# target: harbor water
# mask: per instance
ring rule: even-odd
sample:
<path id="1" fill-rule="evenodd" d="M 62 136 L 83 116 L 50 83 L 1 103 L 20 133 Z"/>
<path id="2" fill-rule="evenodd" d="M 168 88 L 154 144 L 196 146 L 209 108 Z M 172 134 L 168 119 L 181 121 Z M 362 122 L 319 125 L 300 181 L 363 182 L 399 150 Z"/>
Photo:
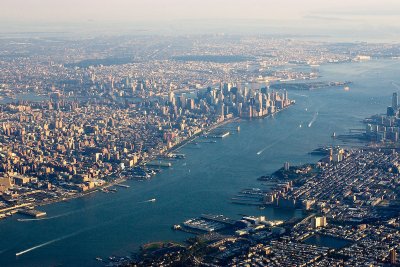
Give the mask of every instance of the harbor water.
<path id="1" fill-rule="evenodd" d="M 256 180 L 259 176 L 269 174 L 283 166 L 286 161 L 293 165 L 316 161 L 320 158 L 307 153 L 323 145 L 330 145 L 334 142 L 331 136 L 334 131 L 336 135 L 347 134 L 349 130 L 363 128 L 362 119 L 377 113 L 384 113 L 391 102 L 392 93 L 400 88 L 400 60 L 372 60 L 367 62 L 325 65 L 320 67 L 321 81 L 353 81 L 349 89 L 329 87 L 312 91 L 289 91 L 289 97 L 296 100 L 296 104 L 274 116 L 263 119 L 244 120 L 231 126 L 231 134 L 224 138 L 216 139 L 217 143 L 205 142 L 183 146 L 178 152 L 185 154 L 186 158 L 173 161 L 172 167 L 164 169 L 149 181 L 126 181 L 130 188 L 116 187 L 117 193 L 108 193 L 98 192 L 85 197 L 40 207 L 48 216 L 43 220 L 17 220 L 23 218 L 21 214 L 0 221 L 0 266 L 94 266 L 98 264 L 96 257 L 107 257 L 111 255 L 126 255 L 138 249 L 140 245 L 150 241 L 169 240 L 183 241 L 191 235 L 172 230 L 171 226 L 204 213 L 213 214 L 223 214 L 233 219 L 239 219 L 241 214 L 252 215 L 264 215 L 269 219 L 289 219 L 295 216 L 302 216 L 301 211 L 295 210 L 282 210 L 269 207 L 261 210 L 256 207 L 232 204 L 230 200 L 236 193 L 246 188 L 263 188 L 262 182 Z M 239 123 L 240 133 L 236 130 Z"/>

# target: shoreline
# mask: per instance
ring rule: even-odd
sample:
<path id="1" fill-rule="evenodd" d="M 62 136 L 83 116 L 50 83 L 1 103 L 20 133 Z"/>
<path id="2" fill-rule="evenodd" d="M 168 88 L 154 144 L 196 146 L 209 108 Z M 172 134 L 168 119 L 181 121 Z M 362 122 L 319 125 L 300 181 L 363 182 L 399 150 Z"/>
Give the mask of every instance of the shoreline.
<path id="1" fill-rule="evenodd" d="M 156 156 L 165 155 L 169 153 L 174 152 L 188 144 L 190 142 L 200 137 L 205 132 L 214 130 L 218 128 L 235 122 L 239 122 L 243 119 L 251 120 L 254 119 L 264 119 L 279 113 L 295 104 L 294 102 L 289 105 L 283 108 L 278 110 L 271 114 L 268 114 L 264 116 L 247 118 L 237 117 L 231 118 L 214 124 L 204 129 L 170 148 Z M 36 207 L 43 207 L 49 205 L 63 202 L 67 202 L 74 199 L 86 197 L 87 196 L 98 192 L 102 190 L 116 185 L 127 181 L 130 179 L 125 177 L 123 178 L 119 178 L 111 182 L 107 182 L 103 185 L 87 191 L 85 192 L 77 193 L 73 195 L 57 199 L 54 199 L 42 202 L 36 203 L 27 203 L 26 206 L 35 208 Z M 154 159 L 154 156 L 138 164 L 137 166 L 144 165 Z M 8 207 L 8 212 L 19 209 L 21 207 Z M 121 172 L 112 175 L 118 176 Z M 13 214 L 4 218 L 12 217 Z"/>
<path id="2" fill-rule="evenodd" d="M 47 201 L 35 203 L 26 203 L 26 207 L 43 207 L 49 205 L 63 202 L 67 202 L 74 199 L 81 198 L 85 197 L 92 194 L 97 193 L 103 189 L 105 189 L 127 181 L 130 178 L 119 178 L 113 181 L 105 183 L 103 186 L 100 186 L 88 191 L 61 198 L 49 200 Z M 158 155 L 165 155 L 169 153 L 173 152 L 185 146 L 185 145 L 201 136 L 204 132 L 213 130 L 217 128 L 236 121 L 238 121 L 242 118 L 237 117 L 230 119 L 214 124 L 207 128 L 202 130 L 194 135 L 186 139 L 172 147 L 166 150 Z M 9 209 L 4 214 L 14 210 L 20 209 L 19 205 L 18 207 L 9 207 L 5 209 Z M 148 160 L 137 165 L 145 165 L 147 162 L 153 160 L 149 158 Z M 112 175 L 118 175 L 122 172 L 117 173 Z M 14 214 L 11 215 L 4 218 L 6 219 Z"/>

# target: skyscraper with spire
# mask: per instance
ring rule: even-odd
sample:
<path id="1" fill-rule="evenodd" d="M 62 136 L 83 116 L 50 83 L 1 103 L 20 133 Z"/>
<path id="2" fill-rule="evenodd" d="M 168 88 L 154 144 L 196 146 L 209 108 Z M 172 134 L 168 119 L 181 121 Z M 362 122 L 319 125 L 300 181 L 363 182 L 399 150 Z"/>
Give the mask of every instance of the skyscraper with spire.
<path id="1" fill-rule="evenodd" d="M 397 92 L 394 92 L 392 98 L 392 107 L 396 112 L 398 108 L 398 96 Z"/>

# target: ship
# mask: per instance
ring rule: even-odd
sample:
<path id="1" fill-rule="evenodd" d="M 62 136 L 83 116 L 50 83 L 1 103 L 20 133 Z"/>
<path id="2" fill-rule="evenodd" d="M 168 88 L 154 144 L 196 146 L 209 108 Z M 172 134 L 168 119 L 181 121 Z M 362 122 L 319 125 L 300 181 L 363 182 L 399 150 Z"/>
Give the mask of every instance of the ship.
<path id="1" fill-rule="evenodd" d="M 169 157 L 171 158 L 180 159 L 184 159 L 185 158 L 185 154 L 170 154 Z M 197 144 L 196 142 L 195 144 Z"/>
<path id="2" fill-rule="evenodd" d="M 223 138 L 227 137 L 230 133 L 229 131 L 224 131 L 226 132 L 222 132 L 213 136 L 215 138 Z"/>
<path id="3" fill-rule="evenodd" d="M 115 184 L 115 186 L 117 186 L 125 188 L 130 188 L 130 186 L 129 185 L 121 184 Z"/>

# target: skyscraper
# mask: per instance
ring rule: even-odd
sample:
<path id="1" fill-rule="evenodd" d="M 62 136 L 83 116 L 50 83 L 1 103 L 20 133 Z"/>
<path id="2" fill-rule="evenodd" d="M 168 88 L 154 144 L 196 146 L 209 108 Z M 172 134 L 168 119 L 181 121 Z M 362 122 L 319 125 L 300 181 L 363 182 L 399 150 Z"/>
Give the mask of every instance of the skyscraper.
<path id="1" fill-rule="evenodd" d="M 397 254 L 395 249 L 391 249 L 389 253 L 390 263 L 392 264 L 396 264 L 397 258 Z"/>
<path id="2" fill-rule="evenodd" d="M 285 162 L 284 165 L 284 170 L 287 171 L 290 169 L 290 163 L 289 162 Z"/>
<path id="3" fill-rule="evenodd" d="M 392 107 L 396 112 L 398 108 L 398 96 L 397 92 L 394 92 L 392 98 Z"/>
<path id="4" fill-rule="evenodd" d="M 322 217 L 313 217 L 311 220 L 311 226 L 315 229 L 319 228 L 320 227 L 326 227 L 327 223 L 326 217 L 324 216 Z"/>
<path id="5" fill-rule="evenodd" d="M 175 98 L 174 100 L 174 95 L 173 91 L 169 91 L 168 95 L 168 99 L 170 103 L 174 103 L 175 101 L 174 102 Z"/>

